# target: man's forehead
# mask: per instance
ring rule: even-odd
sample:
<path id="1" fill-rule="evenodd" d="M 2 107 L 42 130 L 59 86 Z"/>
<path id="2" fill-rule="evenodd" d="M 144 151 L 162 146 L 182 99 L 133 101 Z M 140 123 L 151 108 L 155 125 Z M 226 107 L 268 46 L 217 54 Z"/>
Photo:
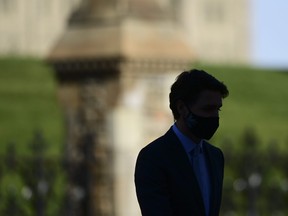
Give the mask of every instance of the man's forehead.
<path id="1" fill-rule="evenodd" d="M 202 104 L 222 106 L 222 96 L 220 92 L 216 91 L 209 90 L 205 90 L 201 92 L 200 93 L 197 99 L 196 103 L 200 103 Z"/>

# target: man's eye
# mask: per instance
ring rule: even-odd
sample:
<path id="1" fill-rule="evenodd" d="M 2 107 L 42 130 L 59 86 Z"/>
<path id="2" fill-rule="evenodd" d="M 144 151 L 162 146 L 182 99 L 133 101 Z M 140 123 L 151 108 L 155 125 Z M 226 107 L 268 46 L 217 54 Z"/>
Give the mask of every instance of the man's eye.
<path id="1" fill-rule="evenodd" d="M 208 108 L 204 108 L 203 111 L 208 112 L 212 112 L 216 110 L 215 108 L 207 107 Z"/>

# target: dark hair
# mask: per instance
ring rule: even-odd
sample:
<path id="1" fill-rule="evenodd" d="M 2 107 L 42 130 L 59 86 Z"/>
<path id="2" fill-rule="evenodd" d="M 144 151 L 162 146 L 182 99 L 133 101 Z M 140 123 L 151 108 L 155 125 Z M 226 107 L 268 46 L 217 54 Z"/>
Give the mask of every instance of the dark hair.
<path id="1" fill-rule="evenodd" d="M 192 103 L 196 101 L 200 93 L 204 90 L 210 90 L 217 91 L 221 93 L 223 98 L 227 97 L 230 94 L 225 84 L 206 72 L 202 70 L 192 69 L 194 70 L 186 71 L 182 72 L 176 79 L 176 80 L 171 87 L 171 91 L 169 95 L 170 108 L 172 111 L 175 120 L 179 119 L 179 114 L 176 105 L 178 100 L 182 100 L 186 103 Z"/>

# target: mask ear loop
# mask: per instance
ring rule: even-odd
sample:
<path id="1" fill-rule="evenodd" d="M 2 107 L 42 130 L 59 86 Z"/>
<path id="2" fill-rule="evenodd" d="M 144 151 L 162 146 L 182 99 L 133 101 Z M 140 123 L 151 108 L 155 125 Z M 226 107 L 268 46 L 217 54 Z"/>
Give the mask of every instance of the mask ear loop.
<path id="1" fill-rule="evenodd" d="M 187 115 L 186 119 L 188 126 L 188 127 L 192 128 L 198 124 L 197 118 L 196 120 L 194 113 L 193 115 L 193 113 L 190 109 L 188 103 L 187 103 L 183 100 L 182 100 L 184 104 L 188 111 L 188 115 Z"/>

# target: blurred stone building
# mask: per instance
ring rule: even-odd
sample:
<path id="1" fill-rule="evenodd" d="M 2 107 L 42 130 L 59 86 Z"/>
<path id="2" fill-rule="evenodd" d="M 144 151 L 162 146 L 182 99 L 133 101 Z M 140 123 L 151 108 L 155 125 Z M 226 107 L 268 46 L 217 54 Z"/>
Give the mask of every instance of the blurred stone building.
<path id="1" fill-rule="evenodd" d="M 172 2 L 174 6 L 175 20 L 179 26 L 183 29 L 186 34 L 187 39 L 195 55 L 196 60 L 213 63 L 245 64 L 249 64 L 250 60 L 250 6 L 248 0 L 239 1 L 227 0 L 156 0 L 162 7 L 166 7 L 168 2 Z M 0 0 L 0 55 L 24 55 L 45 57 L 66 27 L 70 15 L 75 9 L 81 0 Z M 119 7 L 129 7 L 125 0 L 118 1 Z"/>
<path id="2" fill-rule="evenodd" d="M 47 54 L 65 28 L 67 20 L 77 5 L 80 0 L 0 0 L 0 56 L 10 55 L 30 56 L 43 57 Z"/>
<path id="3" fill-rule="evenodd" d="M 58 94 L 67 124 L 67 143 L 66 156 L 71 169 L 70 195 L 76 199 L 88 198 L 85 202 L 86 215 L 121 216 L 135 216 L 140 215 L 133 182 L 134 167 L 137 154 L 142 147 L 166 131 L 173 121 L 168 102 L 169 88 L 180 71 L 190 68 L 192 62 L 199 61 L 214 63 L 240 64 L 249 62 L 249 30 L 248 1 L 235 2 L 231 0 L 80 0 L 37 0 L 30 1 L 0 0 L 0 43 L 0 54 L 27 55 L 45 57 L 53 66 L 59 82 Z M 85 182 L 86 188 L 81 188 L 80 182 Z M 87 176 L 86 180 L 80 177 Z"/>

